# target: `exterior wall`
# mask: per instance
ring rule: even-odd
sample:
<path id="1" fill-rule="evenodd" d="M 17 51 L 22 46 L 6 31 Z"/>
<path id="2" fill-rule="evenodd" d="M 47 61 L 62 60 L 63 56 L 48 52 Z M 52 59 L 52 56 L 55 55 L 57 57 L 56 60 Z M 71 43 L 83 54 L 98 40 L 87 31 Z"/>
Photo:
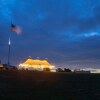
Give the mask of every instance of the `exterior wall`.
<path id="1" fill-rule="evenodd" d="M 35 66 L 27 65 L 20 64 L 18 67 L 19 70 L 23 70 L 21 69 L 27 70 L 31 70 L 44 71 L 48 70 L 49 71 L 50 69 L 50 72 L 55 72 L 56 70 L 54 66 L 52 66 L 46 67 L 45 65 L 37 66 L 33 65 Z"/>

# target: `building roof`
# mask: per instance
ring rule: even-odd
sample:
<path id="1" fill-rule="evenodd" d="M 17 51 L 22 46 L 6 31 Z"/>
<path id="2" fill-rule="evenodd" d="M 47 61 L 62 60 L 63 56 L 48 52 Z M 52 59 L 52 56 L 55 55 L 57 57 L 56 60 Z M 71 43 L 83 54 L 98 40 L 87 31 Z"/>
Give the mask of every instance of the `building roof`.
<path id="1" fill-rule="evenodd" d="M 22 64 L 34 65 L 43 65 L 52 66 L 47 62 L 49 61 L 43 60 L 36 60 L 38 59 L 34 60 L 32 59 L 28 59 Z"/>

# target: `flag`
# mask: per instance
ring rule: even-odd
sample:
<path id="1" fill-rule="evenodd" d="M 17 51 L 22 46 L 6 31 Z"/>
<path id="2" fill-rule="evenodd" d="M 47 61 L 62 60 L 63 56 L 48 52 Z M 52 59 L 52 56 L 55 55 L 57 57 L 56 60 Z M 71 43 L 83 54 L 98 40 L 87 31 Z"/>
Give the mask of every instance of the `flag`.
<path id="1" fill-rule="evenodd" d="M 11 31 L 16 33 L 17 34 L 21 34 L 21 30 L 20 27 L 17 26 L 13 24 L 11 24 Z"/>

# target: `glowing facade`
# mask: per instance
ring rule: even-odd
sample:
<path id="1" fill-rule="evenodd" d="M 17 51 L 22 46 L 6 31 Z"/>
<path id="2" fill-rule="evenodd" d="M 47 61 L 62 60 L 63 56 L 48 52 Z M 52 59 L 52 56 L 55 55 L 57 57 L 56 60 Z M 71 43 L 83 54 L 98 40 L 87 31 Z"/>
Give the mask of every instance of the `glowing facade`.
<path id="1" fill-rule="evenodd" d="M 55 72 L 55 66 L 52 66 L 52 65 L 47 62 L 49 61 L 43 60 L 38 60 L 28 59 L 23 63 L 19 64 L 18 69 L 22 69 L 35 70 L 42 71 L 47 70 Z"/>

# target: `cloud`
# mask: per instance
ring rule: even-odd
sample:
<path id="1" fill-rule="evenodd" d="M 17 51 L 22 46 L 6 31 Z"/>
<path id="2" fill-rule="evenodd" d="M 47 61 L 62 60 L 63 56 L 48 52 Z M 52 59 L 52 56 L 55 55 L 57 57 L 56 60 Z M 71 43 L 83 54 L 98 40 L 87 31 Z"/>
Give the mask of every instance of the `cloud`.
<path id="1" fill-rule="evenodd" d="M 7 21 L 11 21 L 13 18 L 12 8 L 14 4 L 16 1 L 17 0 L 8 0 L 10 1 L 6 0 L 1 0 L 0 3 L 0 12 L 2 16 L 2 18 L 3 18 Z"/>

